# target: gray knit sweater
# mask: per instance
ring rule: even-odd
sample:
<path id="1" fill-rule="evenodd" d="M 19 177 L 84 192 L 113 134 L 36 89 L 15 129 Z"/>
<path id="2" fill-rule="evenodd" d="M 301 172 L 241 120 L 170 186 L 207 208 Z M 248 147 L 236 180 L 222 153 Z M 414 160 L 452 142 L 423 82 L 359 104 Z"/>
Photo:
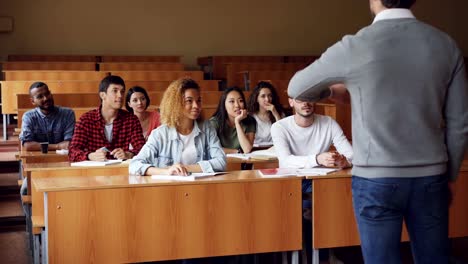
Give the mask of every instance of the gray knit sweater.
<path id="1" fill-rule="evenodd" d="M 353 168 L 354 175 L 370 178 L 387 177 L 417 177 L 434 175 L 446 172 L 452 181 L 456 178 L 467 146 L 468 126 L 468 86 L 463 57 L 455 42 L 446 34 L 413 18 L 381 20 L 363 29 L 354 36 L 347 36 L 327 50 L 320 59 L 295 75 L 290 82 L 288 89 L 289 97 L 318 100 L 329 95 L 329 83 L 344 82 L 351 96 L 353 144 L 354 151 Z"/>

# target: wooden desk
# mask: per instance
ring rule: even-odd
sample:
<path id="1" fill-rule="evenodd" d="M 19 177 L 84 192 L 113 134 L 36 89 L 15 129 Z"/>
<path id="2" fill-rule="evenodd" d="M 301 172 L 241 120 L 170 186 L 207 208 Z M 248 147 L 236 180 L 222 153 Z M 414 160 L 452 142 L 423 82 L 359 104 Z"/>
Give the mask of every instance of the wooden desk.
<path id="1" fill-rule="evenodd" d="M 32 202 L 32 216 L 40 217 L 44 217 L 44 207 L 43 198 L 34 187 L 31 183 L 34 178 L 59 178 L 73 176 L 85 177 L 85 178 L 98 175 L 102 175 L 106 176 L 111 175 L 115 175 L 128 174 L 128 164 L 127 162 L 119 164 L 105 166 L 91 167 L 72 167 L 69 162 L 54 162 L 52 163 L 32 163 L 25 166 L 25 173 L 27 174 L 28 184 L 28 192 L 31 196 Z"/>
<path id="2" fill-rule="evenodd" d="M 319 254 L 315 249 L 325 248 L 342 247 L 360 245 L 359 234 L 354 215 L 352 201 L 351 176 L 351 168 L 324 176 L 308 176 L 307 179 L 312 179 L 312 245 L 315 254 Z M 460 174 L 455 184 L 455 192 L 454 199 L 449 210 L 449 237 L 451 238 L 468 236 L 468 165 L 468 159 L 465 159 L 461 169 Z M 408 241 L 409 239 L 405 226 L 402 235 L 402 241 Z"/>
<path id="3" fill-rule="evenodd" d="M 49 263 L 121 263 L 193 258 L 214 256 L 300 250 L 302 245 L 301 178 L 264 178 L 258 175 L 256 171 L 237 171 L 225 175 L 186 182 L 154 180 L 147 176 L 114 176 L 33 178 L 33 184 L 37 190 L 44 193 L 46 208 L 44 245 Z M 293 256 L 297 262 L 297 251 Z"/>
<path id="4" fill-rule="evenodd" d="M 279 168 L 278 160 L 276 159 L 272 160 L 256 159 L 243 160 L 238 158 L 228 157 L 226 158 L 227 164 L 226 171 L 242 170 L 241 169 L 242 165 L 245 164 L 252 164 L 253 169 Z"/>
<path id="5" fill-rule="evenodd" d="M 40 151 L 28 151 L 22 150 L 16 154 L 16 158 L 22 161 L 23 165 L 29 163 L 35 163 L 56 162 L 61 162 L 68 161 L 68 155 L 58 154 L 54 151 L 49 151 L 49 152 L 45 154 Z"/>

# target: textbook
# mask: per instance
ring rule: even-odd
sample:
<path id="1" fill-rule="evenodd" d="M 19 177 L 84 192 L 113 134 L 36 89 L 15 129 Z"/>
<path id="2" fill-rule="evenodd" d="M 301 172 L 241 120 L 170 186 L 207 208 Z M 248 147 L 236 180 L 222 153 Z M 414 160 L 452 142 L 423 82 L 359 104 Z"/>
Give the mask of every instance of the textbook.
<path id="1" fill-rule="evenodd" d="M 191 173 L 191 174 L 187 176 L 173 175 L 153 175 L 152 174 L 151 179 L 160 180 L 165 180 L 184 181 L 193 181 L 200 178 L 209 177 L 224 174 L 228 173 L 226 172 L 222 172 L 206 173 L 200 172 L 202 173 Z"/>
<path id="2" fill-rule="evenodd" d="M 73 166 L 84 167 L 101 166 L 105 166 L 114 164 L 118 164 L 122 163 L 122 161 L 121 159 L 117 159 L 117 160 L 96 161 L 92 161 L 86 160 L 87 161 L 74 162 L 69 165 Z"/>
<path id="3" fill-rule="evenodd" d="M 324 168 L 318 167 L 316 168 L 305 169 L 285 168 L 260 169 L 259 172 L 262 176 L 271 177 L 275 177 L 296 176 L 303 176 L 324 175 L 336 171 L 340 170 L 336 168 Z"/>

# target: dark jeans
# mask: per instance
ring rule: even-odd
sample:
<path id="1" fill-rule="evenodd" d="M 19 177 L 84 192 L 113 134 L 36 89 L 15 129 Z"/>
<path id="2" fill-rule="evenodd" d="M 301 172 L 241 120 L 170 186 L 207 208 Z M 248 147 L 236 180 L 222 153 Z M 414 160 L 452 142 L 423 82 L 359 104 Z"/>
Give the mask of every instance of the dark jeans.
<path id="1" fill-rule="evenodd" d="M 417 178 L 383 178 L 371 179 L 353 176 L 352 179 L 353 204 L 360 235 L 363 256 L 366 263 L 390 263 L 401 263 L 400 244 L 403 220 L 404 219 L 410 236 L 412 251 L 415 263 L 448 263 L 449 255 L 448 224 L 448 212 L 449 194 L 447 178 L 444 174 Z"/>

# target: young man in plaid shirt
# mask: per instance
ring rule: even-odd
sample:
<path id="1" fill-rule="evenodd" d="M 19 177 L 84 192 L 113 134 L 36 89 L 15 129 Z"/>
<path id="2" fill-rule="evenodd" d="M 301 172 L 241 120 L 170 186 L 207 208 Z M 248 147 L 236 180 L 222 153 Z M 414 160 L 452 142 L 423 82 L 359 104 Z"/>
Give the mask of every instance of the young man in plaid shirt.
<path id="1" fill-rule="evenodd" d="M 82 116 L 77 123 L 75 128 L 75 132 L 69 147 L 69 160 L 73 162 L 87 160 L 102 161 L 108 159 L 130 159 L 140 151 L 145 142 L 140 124 L 138 118 L 134 115 L 121 109 L 124 102 L 125 84 L 122 78 L 118 76 L 107 76 L 101 82 L 99 86 L 99 95 L 101 99 L 101 104 L 97 109 L 89 111 Z"/>

